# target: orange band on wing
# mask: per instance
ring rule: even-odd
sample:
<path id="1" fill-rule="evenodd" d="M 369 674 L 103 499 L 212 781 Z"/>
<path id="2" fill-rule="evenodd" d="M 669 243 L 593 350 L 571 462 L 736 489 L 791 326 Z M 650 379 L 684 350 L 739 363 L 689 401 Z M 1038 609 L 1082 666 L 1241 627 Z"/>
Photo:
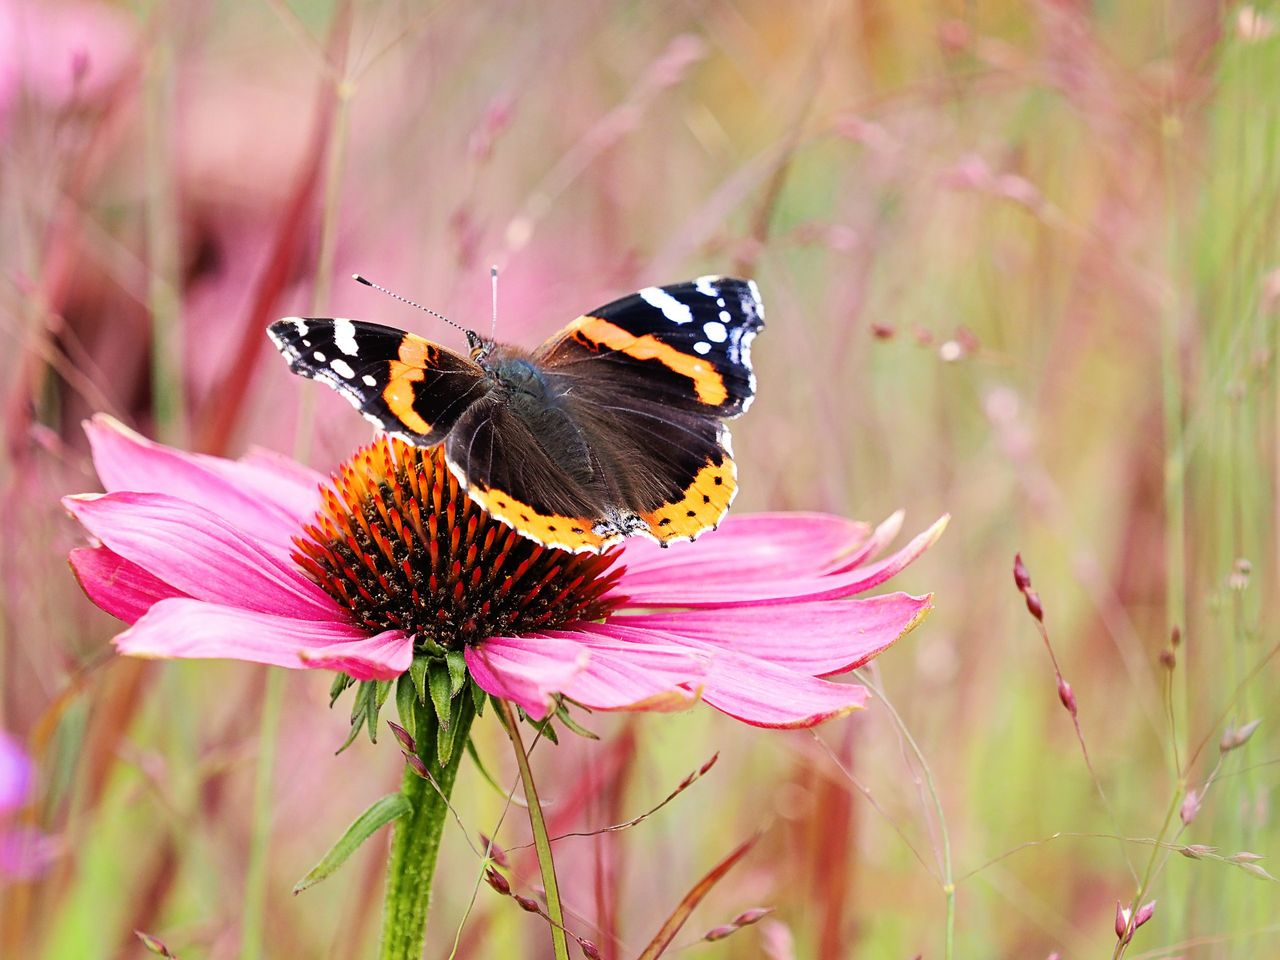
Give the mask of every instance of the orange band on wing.
<path id="1" fill-rule="evenodd" d="M 544 545 L 576 552 L 589 551 L 599 552 L 624 538 L 620 533 L 608 537 L 594 533 L 594 520 L 545 514 L 517 500 L 505 491 L 497 489 L 484 489 L 475 483 L 466 488 L 470 498 L 492 516 L 512 527 L 522 534 Z"/>
<path id="2" fill-rule="evenodd" d="M 426 435 L 431 433 L 432 426 L 424 420 L 414 407 L 415 395 L 413 383 L 424 379 L 423 368 L 435 362 L 434 351 L 426 341 L 407 334 L 399 345 L 399 360 L 391 360 L 389 364 L 388 382 L 381 396 L 391 412 L 403 425 L 419 434 Z"/>
<path id="3" fill-rule="evenodd" d="M 725 515 L 736 491 L 736 468 L 732 459 L 725 456 L 721 462 L 710 461 L 700 469 L 692 482 L 685 490 L 680 500 L 663 506 L 641 517 L 648 525 L 653 536 L 663 543 L 679 539 L 694 539 L 702 533 L 717 526 Z"/>
<path id="4" fill-rule="evenodd" d="M 624 329 L 599 317 L 582 316 L 571 326 L 592 344 L 620 352 L 639 360 L 656 360 L 672 371 L 691 380 L 696 390 L 699 400 L 710 406 L 718 406 L 727 400 L 728 392 L 724 379 L 711 364 L 699 356 L 682 352 L 651 335 L 635 336 Z"/>

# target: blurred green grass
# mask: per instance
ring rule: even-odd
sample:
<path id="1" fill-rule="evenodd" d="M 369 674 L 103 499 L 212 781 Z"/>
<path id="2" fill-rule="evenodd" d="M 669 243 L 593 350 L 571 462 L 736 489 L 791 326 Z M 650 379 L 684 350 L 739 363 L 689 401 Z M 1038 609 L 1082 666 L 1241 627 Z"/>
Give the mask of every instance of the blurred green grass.
<path id="1" fill-rule="evenodd" d="M 226 664 L 129 665 L 102 655 L 115 624 L 81 598 L 63 563 L 77 536 L 53 496 L 93 487 L 76 421 L 102 404 L 151 433 L 164 427 L 147 371 L 157 258 L 147 236 L 177 236 L 178 353 L 163 351 L 192 443 L 226 402 L 223 377 L 307 158 L 327 142 L 310 131 L 338 76 L 350 81 L 336 217 L 335 276 L 358 268 L 454 317 L 486 316 L 488 262 L 503 266 L 504 335 L 531 343 L 587 307 L 640 284 L 738 268 L 758 276 L 771 322 L 756 351 L 762 399 L 734 429 L 744 491 L 735 509 L 825 509 L 876 520 L 903 505 L 916 528 L 950 510 L 951 529 L 899 586 L 938 595 L 935 614 L 877 664 L 881 679 L 937 780 L 958 878 L 956 956 L 1099 956 L 1112 951 L 1115 902 L 1135 895 L 1125 853 L 1141 872 L 1181 778 L 1199 785 L 1214 766 L 1223 725 L 1263 719 L 1179 840 L 1268 855 L 1276 846 L 1277 733 L 1275 648 L 1277 389 L 1280 11 L 1274 3 L 865 3 L 850 5 L 699 2 L 568 6 L 355 4 L 349 35 L 328 3 L 113 8 L 134 35 L 117 50 L 89 41 L 86 87 L 71 99 L 36 82 L 0 93 L 0 319 L 16 347 L 0 356 L 6 429 L 2 489 L 3 725 L 29 739 L 41 767 L 41 797 L 29 816 L 65 841 L 65 853 L 41 882 L 0 888 L 0 954 L 54 959 L 141 956 L 130 930 L 140 924 L 186 957 L 238 957 L 263 671 Z M 581 826 L 644 810 L 717 749 L 714 774 L 648 822 L 609 841 L 573 840 L 561 860 L 568 905 L 592 938 L 604 860 L 616 871 L 619 956 L 633 956 L 689 884 L 748 833 L 766 828 L 759 849 L 701 907 L 681 944 L 750 906 L 774 905 L 801 958 L 941 956 L 945 905 L 940 885 L 809 734 L 748 731 L 705 709 L 674 716 L 596 719 L 605 744 L 571 743 L 535 754 L 552 806 L 593 768 L 603 785 L 577 814 Z M 267 957 L 362 957 L 375 937 L 380 845 L 372 843 L 337 875 L 295 900 L 287 892 L 357 812 L 396 782 L 395 751 L 362 743 L 335 759 L 345 719 L 326 707 L 324 678 L 288 675 L 277 749 L 264 919 Z M 1170 855 L 1155 876 L 1156 917 L 1136 935 L 1129 957 L 1272 957 L 1280 889 L 1231 865 Z M 889 711 L 880 705 L 817 732 L 933 867 L 940 836 Z M 300 389 L 266 354 L 265 343 L 230 442 L 294 449 Z M 1055 691 L 1052 669 L 1009 575 L 1014 552 L 1026 557 L 1115 822 L 1099 804 Z M 540 923 L 480 889 L 465 956 L 545 956 Z M 428 957 L 444 957 L 478 880 L 478 861 L 456 833 L 446 838 Z M 278 315 L 307 307 L 320 252 L 319 186 L 274 303 Z M 314 396 L 312 463 L 328 466 L 365 434 L 344 403 Z M 48 25 L 85 9 L 9 0 L 46 59 L 72 51 Z M 467 769 L 455 796 L 468 829 L 489 831 L 502 799 Z M 338 282 L 332 310 L 446 334 Z M 609 799 L 605 759 L 625 730 L 639 738 L 621 796 Z M 767 947 L 763 925 L 697 950 L 718 957 L 760 957 Z M 1180 626 L 1169 730 L 1159 654 Z M 485 760 L 508 777 L 500 732 L 486 723 L 476 733 Z M 175 176 L 169 201 L 151 179 L 157 161 Z M 1061 831 L 1132 838 L 1063 837 L 992 859 Z M 345 50 L 345 71 L 324 66 L 327 45 Z M 501 841 L 523 842 L 519 817 L 509 817 Z M 172 81 L 171 106 L 144 92 Z M 156 153 L 144 163 L 149 102 Z"/>

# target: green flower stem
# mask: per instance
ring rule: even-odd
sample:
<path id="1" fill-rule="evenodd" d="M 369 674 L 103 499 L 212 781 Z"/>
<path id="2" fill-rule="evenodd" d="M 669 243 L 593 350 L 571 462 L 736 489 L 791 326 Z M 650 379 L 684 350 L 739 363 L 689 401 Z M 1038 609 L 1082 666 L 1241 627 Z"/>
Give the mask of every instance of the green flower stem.
<path id="1" fill-rule="evenodd" d="M 507 701 L 501 701 L 499 711 L 514 749 L 527 805 L 547 903 L 547 914 L 551 922 L 552 941 L 556 960 L 569 960 L 569 955 L 562 908 L 554 865 L 551 845 L 535 784 L 514 713 Z"/>
<path id="2" fill-rule="evenodd" d="M 401 791 L 413 810 L 396 821 L 387 873 L 380 952 L 380 960 L 421 960 L 432 884 L 443 831 L 449 815 L 448 800 L 452 792 L 474 714 L 470 695 L 464 691 L 462 697 L 465 702 L 456 719 L 451 758 L 442 766 L 436 758 L 438 720 L 430 705 L 416 712 L 415 737 L 419 756 L 431 774 L 432 781 L 424 779 L 406 765 Z"/>

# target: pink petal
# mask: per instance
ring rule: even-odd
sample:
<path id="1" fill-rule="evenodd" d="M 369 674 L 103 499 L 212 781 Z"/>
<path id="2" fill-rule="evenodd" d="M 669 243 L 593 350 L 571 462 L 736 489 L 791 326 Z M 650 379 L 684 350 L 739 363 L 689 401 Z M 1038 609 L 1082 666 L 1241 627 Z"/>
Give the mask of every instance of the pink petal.
<path id="1" fill-rule="evenodd" d="M 692 575 L 708 583 L 746 584 L 773 581 L 782 563 L 796 575 L 818 574 L 839 557 L 847 556 L 867 542 L 872 533 L 866 524 L 829 514 L 795 512 L 750 514 L 729 517 L 719 528 L 698 538 L 696 550 L 682 544 L 666 549 L 640 538 L 627 541 L 621 561 L 627 568 L 627 583 L 640 585 L 663 584 Z"/>
<path id="2" fill-rule="evenodd" d="M 159 601 L 136 624 L 115 638 L 114 643 L 122 654 L 152 658 L 205 658 L 232 659 L 291 668 L 316 668 L 343 669 L 370 678 L 392 678 L 405 670 L 412 655 L 412 640 L 402 633 L 393 637 L 390 632 L 371 637 L 356 626 L 341 622 L 324 622 L 272 615 L 193 599 L 179 598 Z"/>
<path id="3" fill-rule="evenodd" d="M 918 624 L 932 607 L 932 596 L 914 597 L 899 592 L 865 599 L 806 602 L 781 605 L 727 607 L 617 616 L 610 619 L 608 626 L 655 630 L 708 644 L 718 650 L 728 650 L 746 654 L 810 676 L 824 676 L 848 671 L 864 664 Z"/>
<path id="4" fill-rule="evenodd" d="M 302 650 L 298 655 L 305 666 L 344 672 L 358 680 L 393 679 L 408 670 L 413 657 L 413 640 L 401 630 L 388 630 L 374 636 L 355 641 L 343 640 L 327 646 Z"/>
<path id="5" fill-rule="evenodd" d="M 72 550 L 68 560 L 82 589 L 95 604 L 108 613 L 129 624 L 135 623 L 157 600 L 187 595 L 178 590 L 105 547 L 82 547 Z"/>
<path id="6" fill-rule="evenodd" d="M 124 492 L 102 495 L 83 495 L 64 498 L 63 504 L 87 530 L 114 552 L 191 597 L 258 611 L 312 620 L 338 620 L 342 615 L 336 603 L 289 561 L 279 559 L 215 515 L 195 504 L 161 494 Z"/>
<path id="7" fill-rule="evenodd" d="M 547 715 L 553 695 L 570 687 L 575 677 L 586 667 L 589 657 L 586 647 L 575 640 L 547 637 L 496 637 L 466 648 L 465 657 L 470 675 L 481 688 L 492 695 L 515 703 L 534 719 L 542 719 Z"/>
<path id="8" fill-rule="evenodd" d="M 714 568 L 699 550 L 681 552 L 694 557 L 659 572 L 651 567 L 634 577 L 629 569 L 618 584 L 618 592 L 627 596 L 631 607 L 707 607 L 772 604 L 845 598 L 868 590 L 893 577 L 932 545 L 944 530 L 950 517 L 944 516 L 897 553 L 877 563 L 846 570 L 831 566 L 830 558 L 821 558 L 828 573 L 815 572 L 817 556 L 810 556 L 800 544 L 788 548 L 794 552 L 789 556 L 773 549 L 771 540 L 764 543 L 772 558 L 769 570 L 758 569 L 751 538 L 739 538 L 740 550 L 750 575 L 736 578 L 733 558 L 721 558 Z"/>
<path id="9" fill-rule="evenodd" d="M 571 631 L 548 631 L 540 636 L 573 641 L 585 649 L 589 655 L 586 664 L 560 692 L 574 701 L 597 710 L 677 710 L 686 708 L 695 702 L 711 656 L 683 645 L 660 646 L 647 643 L 648 636 L 636 637 L 637 631 L 625 626 L 583 624 Z"/>
<path id="10" fill-rule="evenodd" d="M 898 510 L 881 522 L 863 545 L 849 555 L 837 558 L 832 571 L 850 569 L 880 554 L 900 533 L 906 511 Z"/>
<path id="11" fill-rule="evenodd" d="M 279 467 L 264 467 L 260 459 L 246 463 L 181 451 L 144 438 L 112 418 L 99 414 L 85 425 L 97 472 L 107 492 L 128 491 L 161 493 L 200 504 L 257 539 L 261 539 L 287 552 L 290 539 L 303 521 L 311 517 L 320 503 L 318 486 L 308 486 Z"/>
<path id="12" fill-rule="evenodd" d="M 703 692 L 703 699 L 721 712 L 754 726 L 773 728 L 806 728 L 865 707 L 867 689 L 859 684 L 840 684 L 794 672 L 753 657 L 723 652 L 717 656 Z"/>

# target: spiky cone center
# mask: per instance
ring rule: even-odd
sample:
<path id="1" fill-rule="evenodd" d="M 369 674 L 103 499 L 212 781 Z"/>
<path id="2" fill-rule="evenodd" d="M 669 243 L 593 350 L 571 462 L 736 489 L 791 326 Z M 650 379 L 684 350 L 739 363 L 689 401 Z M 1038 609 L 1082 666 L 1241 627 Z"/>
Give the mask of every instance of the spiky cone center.
<path id="1" fill-rule="evenodd" d="M 371 633 L 395 628 L 416 635 L 418 651 L 458 649 L 493 636 L 513 636 L 558 628 L 572 622 L 602 619 L 623 600 L 612 592 L 623 570 L 614 566 L 618 553 L 577 554 L 536 544 L 487 514 L 469 498 L 446 467 L 439 447 L 422 449 L 385 436 L 358 451 L 333 476 L 316 516 L 294 540 L 294 559 L 309 576 Z"/>

